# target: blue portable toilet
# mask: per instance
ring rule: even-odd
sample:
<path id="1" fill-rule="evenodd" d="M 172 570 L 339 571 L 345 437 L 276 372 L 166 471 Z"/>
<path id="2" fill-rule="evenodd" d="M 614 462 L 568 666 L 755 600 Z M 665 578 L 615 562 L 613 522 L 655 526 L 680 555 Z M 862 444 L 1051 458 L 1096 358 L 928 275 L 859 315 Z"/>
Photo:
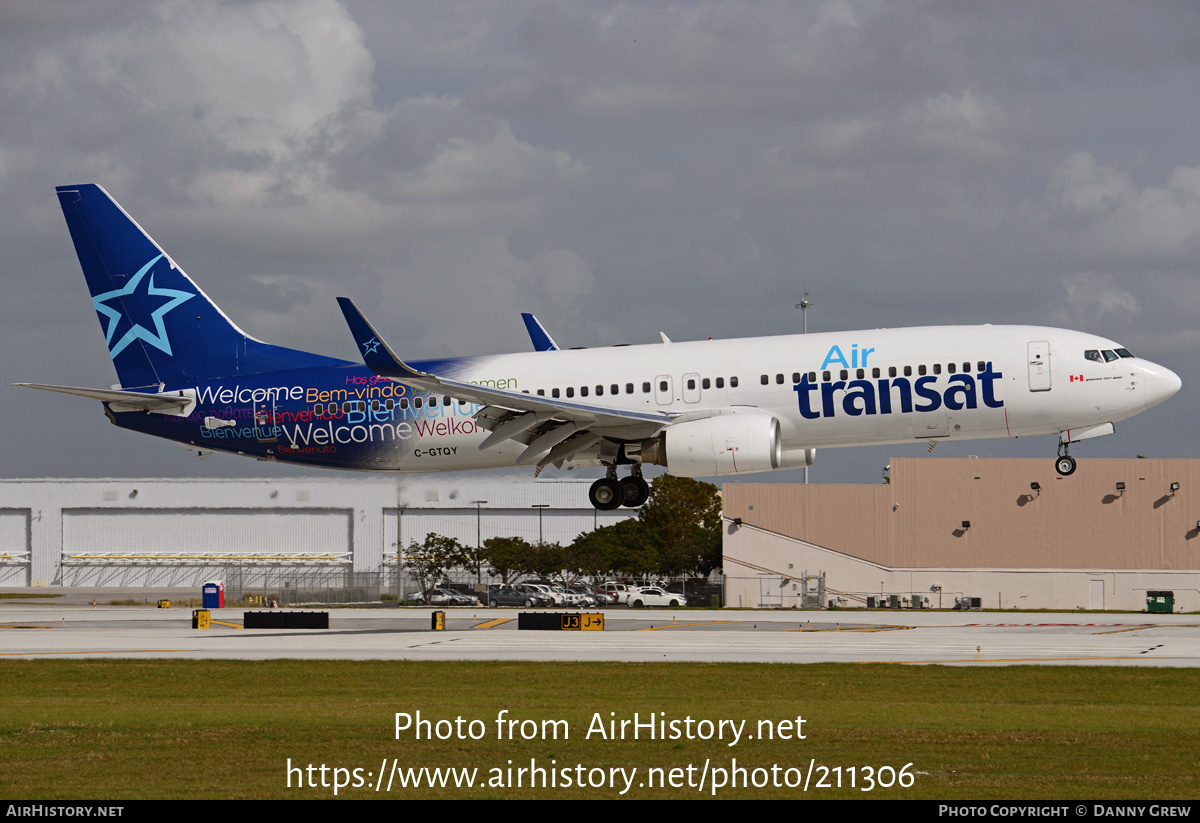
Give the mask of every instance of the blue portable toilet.
<path id="1" fill-rule="evenodd" d="M 202 598 L 203 608 L 208 609 L 224 608 L 225 592 L 224 581 L 211 581 L 203 584 L 202 589 Z"/>

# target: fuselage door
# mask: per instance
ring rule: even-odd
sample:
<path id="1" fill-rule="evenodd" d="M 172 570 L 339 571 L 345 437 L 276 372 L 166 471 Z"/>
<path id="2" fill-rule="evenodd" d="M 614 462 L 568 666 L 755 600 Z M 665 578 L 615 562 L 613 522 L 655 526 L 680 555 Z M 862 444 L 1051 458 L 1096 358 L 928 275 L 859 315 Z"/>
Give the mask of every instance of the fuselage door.
<path id="1" fill-rule="evenodd" d="M 698 374 L 692 373 L 682 375 L 683 387 L 683 401 L 689 403 L 697 403 L 700 399 L 700 379 Z"/>
<path id="2" fill-rule="evenodd" d="M 1031 392 L 1046 391 L 1051 390 L 1051 371 L 1049 342 L 1043 341 L 1030 341 L 1028 345 L 1028 372 L 1029 388 Z"/>
<path id="3" fill-rule="evenodd" d="M 658 405 L 663 406 L 672 404 L 674 400 L 671 375 L 660 375 L 655 378 L 655 398 Z"/>
<path id="4" fill-rule="evenodd" d="M 261 443 L 271 443 L 278 441 L 278 429 L 276 425 L 276 418 L 274 398 L 270 396 L 262 401 L 254 403 L 254 432 L 257 441 Z"/>

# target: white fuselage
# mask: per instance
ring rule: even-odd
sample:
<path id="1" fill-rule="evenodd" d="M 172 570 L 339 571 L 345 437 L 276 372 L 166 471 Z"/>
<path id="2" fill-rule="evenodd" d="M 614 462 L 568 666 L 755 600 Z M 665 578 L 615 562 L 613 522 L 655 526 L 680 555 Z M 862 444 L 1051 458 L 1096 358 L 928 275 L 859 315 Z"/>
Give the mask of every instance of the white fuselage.
<path id="1" fill-rule="evenodd" d="M 1084 429 L 1120 421 L 1163 401 L 1180 389 L 1179 378 L 1165 368 L 1131 355 L 1089 360 L 1084 353 L 1125 351 L 1112 341 L 1082 332 L 1031 326 L 956 326 L 873 330 L 497 355 L 453 361 L 455 379 L 525 393 L 615 409 L 664 412 L 680 422 L 711 415 L 712 410 L 768 415 L 778 420 L 785 468 L 802 466 L 806 449 L 907 442 L 1026 436 Z M 379 465 L 377 469 L 407 471 L 459 470 L 510 466 L 525 445 L 510 440 L 481 451 L 477 447 L 488 433 L 469 421 L 479 407 L 454 401 L 429 408 L 427 397 L 421 410 L 367 411 L 362 424 L 406 420 L 413 445 L 396 465 Z M 567 461 L 578 464 L 596 463 L 595 453 L 582 453 Z M 631 442 L 642 436 L 634 425 L 622 437 Z"/>

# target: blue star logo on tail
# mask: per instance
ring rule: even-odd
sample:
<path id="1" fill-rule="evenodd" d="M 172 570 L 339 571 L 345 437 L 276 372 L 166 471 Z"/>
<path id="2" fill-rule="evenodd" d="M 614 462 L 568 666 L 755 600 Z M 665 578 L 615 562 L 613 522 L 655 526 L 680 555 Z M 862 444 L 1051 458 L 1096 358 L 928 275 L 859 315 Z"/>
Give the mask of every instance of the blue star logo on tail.
<path id="1" fill-rule="evenodd" d="M 106 338 L 110 351 L 110 356 L 114 358 L 133 342 L 140 339 L 169 355 L 173 355 L 163 319 L 167 313 L 193 297 L 193 293 L 155 287 L 153 274 L 149 271 L 164 255 L 160 254 L 144 265 L 131 279 L 126 287 L 96 296 L 93 301 L 96 310 L 108 319 L 105 329 Z M 149 314 L 149 321 L 153 326 L 154 332 L 134 320 L 134 315 L 154 297 L 169 298 Z M 113 339 L 123 316 L 130 323 L 130 327 L 114 346 Z M 143 279 L 147 282 L 146 288 L 139 292 Z M 106 304 L 116 302 L 118 309 Z M 131 298 L 125 301 L 120 298 Z"/>
<path id="2" fill-rule="evenodd" d="M 380 344 L 376 337 L 373 338 L 363 344 L 364 355 L 367 354 L 373 354 L 378 351 Z"/>

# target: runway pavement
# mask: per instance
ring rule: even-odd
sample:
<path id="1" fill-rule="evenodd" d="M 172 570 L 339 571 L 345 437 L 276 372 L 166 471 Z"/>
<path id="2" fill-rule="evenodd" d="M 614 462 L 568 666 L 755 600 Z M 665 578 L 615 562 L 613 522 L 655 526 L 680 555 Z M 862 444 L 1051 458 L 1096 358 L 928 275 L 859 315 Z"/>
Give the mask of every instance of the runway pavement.
<path id="1" fill-rule="evenodd" d="M 191 610 L 0 600 L 0 659 L 90 658 L 325 659 L 782 662 L 787 663 L 837 662 L 972 665 L 1042 664 L 1193 667 L 1200 665 L 1200 615 L 883 611 L 604 610 L 604 631 L 517 631 L 518 609 L 448 609 L 445 631 L 431 631 L 430 609 L 367 608 L 330 610 L 329 630 L 242 629 L 243 609 L 213 610 L 212 619 L 223 622 L 207 630 L 191 630 Z"/>

